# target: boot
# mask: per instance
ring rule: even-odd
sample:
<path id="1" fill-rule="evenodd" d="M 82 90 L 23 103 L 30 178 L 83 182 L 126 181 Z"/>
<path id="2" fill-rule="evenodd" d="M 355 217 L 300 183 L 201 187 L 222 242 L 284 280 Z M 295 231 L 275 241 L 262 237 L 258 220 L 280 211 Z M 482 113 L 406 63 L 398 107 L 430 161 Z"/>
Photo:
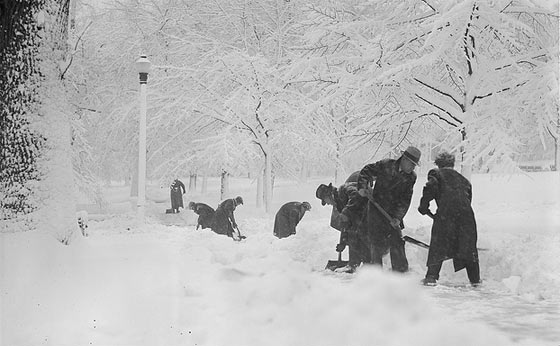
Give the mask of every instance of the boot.
<path id="1" fill-rule="evenodd" d="M 420 282 L 425 286 L 436 286 L 437 284 L 437 280 L 432 276 L 428 275 Z"/>

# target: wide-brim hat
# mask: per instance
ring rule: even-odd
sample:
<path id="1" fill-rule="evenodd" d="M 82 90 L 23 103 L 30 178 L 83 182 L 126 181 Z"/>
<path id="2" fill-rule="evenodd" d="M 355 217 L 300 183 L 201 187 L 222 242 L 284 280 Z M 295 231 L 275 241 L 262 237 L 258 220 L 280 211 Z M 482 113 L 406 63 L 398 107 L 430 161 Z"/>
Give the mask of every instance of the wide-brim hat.
<path id="1" fill-rule="evenodd" d="M 416 165 L 420 165 L 420 160 L 421 154 L 420 150 L 415 147 L 411 146 L 409 146 L 406 150 L 402 152 L 402 157 L 404 157 L 409 160 Z"/>

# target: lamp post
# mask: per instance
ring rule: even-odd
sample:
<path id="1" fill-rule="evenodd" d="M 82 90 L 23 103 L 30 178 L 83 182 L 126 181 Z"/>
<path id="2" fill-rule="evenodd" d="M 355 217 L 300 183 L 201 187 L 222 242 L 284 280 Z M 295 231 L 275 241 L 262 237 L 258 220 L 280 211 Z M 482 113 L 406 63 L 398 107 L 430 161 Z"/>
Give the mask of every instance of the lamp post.
<path id="1" fill-rule="evenodd" d="M 147 59 L 146 55 L 141 55 L 135 64 L 139 74 L 140 90 L 140 107 L 139 130 L 139 145 L 138 168 L 138 196 L 137 205 L 138 219 L 139 223 L 144 223 L 145 209 L 146 200 L 145 196 L 146 186 L 145 182 L 146 180 L 146 124 L 147 102 L 147 86 L 148 76 L 151 66 L 151 62 Z"/>

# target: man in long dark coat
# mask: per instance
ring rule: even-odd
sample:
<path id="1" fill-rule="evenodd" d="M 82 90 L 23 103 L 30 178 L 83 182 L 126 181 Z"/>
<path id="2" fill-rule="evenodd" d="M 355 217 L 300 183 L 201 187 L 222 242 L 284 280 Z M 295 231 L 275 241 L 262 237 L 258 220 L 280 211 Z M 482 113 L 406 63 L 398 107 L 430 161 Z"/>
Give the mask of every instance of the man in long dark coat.
<path id="1" fill-rule="evenodd" d="M 214 222 L 211 228 L 215 233 L 220 234 L 226 235 L 238 241 L 245 237 L 240 234 L 234 215 L 234 211 L 238 205 L 243 204 L 243 200 L 241 196 L 237 196 L 236 198 L 231 199 L 227 199 L 220 203 L 215 212 L 214 217 Z"/>
<path id="2" fill-rule="evenodd" d="M 307 202 L 288 202 L 281 207 L 276 214 L 275 218 L 273 234 L 280 239 L 288 237 L 296 233 L 296 227 L 299 222 L 303 217 L 306 211 L 311 210 L 311 205 Z"/>
<path id="3" fill-rule="evenodd" d="M 341 241 L 335 249 L 341 253 L 348 244 L 349 250 L 349 261 L 348 268 L 340 269 L 349 272 L 354 272 L 361 263 L 371 263 L 371 257 L 365 239 L 365 234 L 362 225 L 365 207 L 358 213 L 352 215 L 353 219 L 343 226 L 340 219 L 341 212 L 346 205 L 351 195 L 355 195 L 358 198 L 364 198 L 357 194 L 357 182 L 359 175 L 359 170 L 349 176 L 345 182 L 338 188 L 332 186 L 332 183 L 328 185 L 321 184 L 316 191 L 316 197 L 321 200 L 322 205 L 332 205 L 333 207 L 331 214 L 330 226 L 341 232 Z"/>
<path id="4" fill-rule="evenodd" d="M 184 208 L 183 202 L 183 198 L 182 196 L 186 191 L 185 185 L 178 179 L 175 179 L 173 183 L 171 184 L 170 188 L 170 192 L 171 204 L 173 213 L 179 213 L 179 208 Z"/>
<path id="5" fill-rule="evenodd" d="M 432 228 L 430 246 L 427 263 L 428 271 L 423 281 L 425 285 L 435 285 L 438 279 L 443 260 L 453 259 L 455 271 L 466 268 L 468 277 L 472 285 L 480 284 L 480 276 L 477 246 L 477 228 L 474 213 L 471 206 L 472 194 L 472 187 L 470 182 L 463 176 L 453 169 L 455 158 L 452 154 L 445 152 L 438 155 L 435 161 L 438 168 L 430 170 L 428 174 L 428 181 L 423 189 L 423 193 L 418 210 L 422 215 L 431 214 L 429 207 L 431 200 L 435 200 L 437 205 L 437 213 L 433 216 L 434 220 Z"/>
<path id="6" fill-rule="evenodd" d="M 409 208 L 416 176 L 414 170 L 419 161 L 421 153 L 417 148 L 411 146 L 404 151 L 399 159 L 386 159 L 364 166 L 359 174 L 357 185 L 359 195 L 367 197 L 367 208 L 365 223 L 368 241 L 368 247 L 371 253 L 371 263 L 382 266 L 382 257 L 389 251 L 391 260 L 392 270 L 405 273 L 408 269 L 408 262 L 406 256 L 404 242 L 402 238 L 403 219 Z M 341 214 L 341 219 L 344 225 L 363 209 L 364 199 L 352 196 Z M 388 220 L 371 201 L 375 202 L 391 216 Z M 369 188 L 374 181 L 375 185 L 370 195 Z"/>
<path id="7" fill-rule="evenodd" d="M 212 224 L 214 220 L 215 210 L 207 204 L 201 203 L 189 202 L 189 209 L 194 210 L 192 211 L 198 215 L 197 225 L 196 229 L 198 230 L 200 226 L 203 229 L 207 228 L 211 228 Z"/>

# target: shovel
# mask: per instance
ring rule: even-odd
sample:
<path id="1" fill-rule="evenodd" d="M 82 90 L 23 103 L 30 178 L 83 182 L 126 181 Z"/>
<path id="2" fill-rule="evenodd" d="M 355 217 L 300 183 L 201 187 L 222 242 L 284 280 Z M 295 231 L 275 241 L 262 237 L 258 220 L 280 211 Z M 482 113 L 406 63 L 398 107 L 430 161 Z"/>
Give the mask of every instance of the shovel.
<path id="1" fill-rule="evenodd" d="M 235 227 L 234 229 L 237 233 L 234 232 L 232 235 L 233 240 L 236 241 L 240 241 L 247 238 L 246 237 L 246 236 L 241 235 L 240 231 L 238 227 Z"/>
<path id="2" fill-rule="evenodd" d="M 384 217 L 390 222 L 392 221 L 392 217 L 375 201 L 371 195 L 371 191 L 367 191 L 369 192 L 366 197 L 368 198 L 369 202 L 373 204 Z M 429 249 L 429 245 L 423 242 L 406 235 L 405 236 L 401 238 L 405 241 L 420 247 L 427 249 Z M 429 215 L 433 220 L 434 216 L 431 212 L 430 212 L 429 211 Z M 400 231 L 400 227 L 396 230 Z"/>
<path id="3" fill-rule="evenodd" d="M 338 253 L 338 259 L 336 260 L 329 260 L 325 268 L 326 269 L 333 271 L 339 268 L 342 268 L 348 265 L 349 261 L 343 261 L 342 258 L 342 251 L 341 251 L 339 252 Z M 340 244 L 343 240 L 343 233 L 345 232 L 341 232 L 339 243 L 340 241 Z"/>

